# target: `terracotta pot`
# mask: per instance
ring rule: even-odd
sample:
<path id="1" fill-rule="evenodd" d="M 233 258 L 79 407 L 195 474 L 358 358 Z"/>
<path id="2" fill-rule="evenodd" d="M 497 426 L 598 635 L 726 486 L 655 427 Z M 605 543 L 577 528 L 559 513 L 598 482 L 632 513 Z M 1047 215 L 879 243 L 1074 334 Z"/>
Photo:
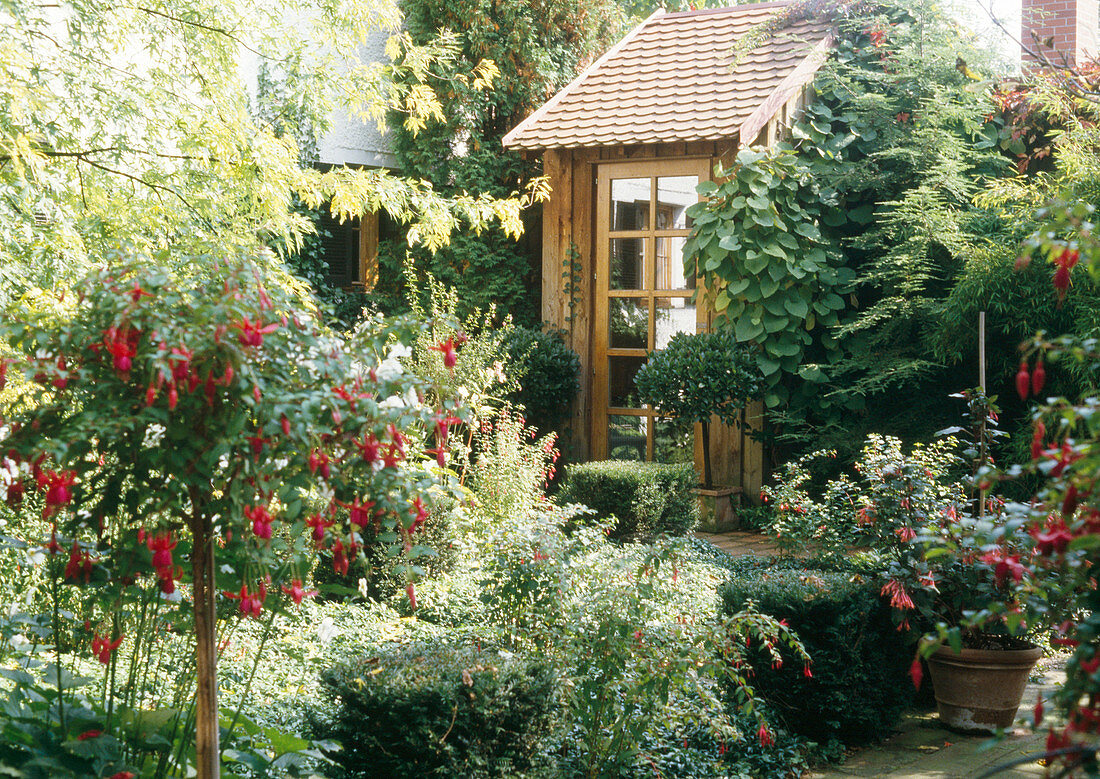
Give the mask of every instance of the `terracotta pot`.
<path id="1" fill-rule="evenodd" d="M 998 650 L 963 649 L 957 654 L 950 647 L 942 646 L 928 659 L 940 720 L 948 727 L 965 732 L 988 733 L 1012 726 L 1031 671 L 1043 653 L 1041 648 Z"/>

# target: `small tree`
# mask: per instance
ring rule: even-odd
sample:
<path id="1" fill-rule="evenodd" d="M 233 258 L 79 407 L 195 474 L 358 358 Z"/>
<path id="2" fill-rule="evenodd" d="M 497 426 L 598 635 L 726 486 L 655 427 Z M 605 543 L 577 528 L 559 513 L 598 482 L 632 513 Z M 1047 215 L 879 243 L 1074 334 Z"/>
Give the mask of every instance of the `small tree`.
<path id="1" fill-rule="evenodd" d="M 369 526 L 410 558 L 408 594 L 415 608 L 411 559 L 428 551 L 413 540 L 443 479 L 449 428 L 466 414 L 436 386 L 439 408 L 424 407 L 425 387 L 402 370 L 391 349 L 411 337 L 412 326 L 368 323 L 346 340 L 318 323 L 305 299 L 279 285 L 288 281 L 243 257 L 194 257 L 189 265 L 201 268 L 197 279 L 134 258 L 120 257 L 82 282 L 69 317 L 57 318 L 21 310 L 0 325 L 0 333 L 23 358 L 12 366 L 30 381 L 31 394 L 3 442 L 0 465 L 21 474 L 8 489 L 8 503 L 39 502 L 53 532 L 42 543 L 48 556 L 68 555 L 66 583 L 95 590 L 87 618 L 106 627 L 95 643 L 100 661 L 111 666 L 114 651 L 127 639 L 114 615 L 149 592 L 193 615 L 197 672 L 196 715 L 197 775 L 202 779 L 218 776 L 218 727 L 215 608 L 218 590 L 246 616 L 259 617 L 270 594 L 301 602 L 306 559 L 317 549 L 330 551 L 334 567 L 345 572 Z M 454 342 L 434 346 L 446 366 L 455 365 Z M 64 700 L 58 695 L 59 719 L 64 728 Z M 431 458 L 421 455 L 432 438 Z"/>
<path id="2" fill-rule="evenodd" d="M 743 422 L 743 408 L 748 401 L 759 396 L 763 383 L 753 355 L 737 342 L 732 332 L 722 330 L 710 333 L 690 334 L 683 333 L 673 336 L 664 350 L 653 353 L 636 375 L 635 379 L 640 399 L 663 416 L 687 423 L 701 423 L 703 441 L 704 487 L 711 488 L 712 482 L 709 441 L 709 425 L 712 417 L 717 417 L 725 426 Z"/>

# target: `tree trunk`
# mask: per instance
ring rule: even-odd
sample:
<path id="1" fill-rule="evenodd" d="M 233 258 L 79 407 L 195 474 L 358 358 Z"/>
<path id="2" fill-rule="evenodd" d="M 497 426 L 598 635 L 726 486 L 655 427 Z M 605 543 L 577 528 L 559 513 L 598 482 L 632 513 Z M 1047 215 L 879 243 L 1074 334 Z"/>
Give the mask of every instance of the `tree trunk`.
<path id="1" fill-rule="evenodd" d="M 711 459 L 709 429 L 709 424 L 704 421 L 701 425 L 703 456 L 703 485 L 704 489 L 711 489 L 712 485 Z"/>
<path id="2" fill-rule="evenodd" d="M 192 554 L 197 672 L 196 703 L 196 737 L 197 779 L 217 779 L 219 775 L 219 730 L 217 692 L 214 551 L 212 535 L 205 517 L 196 516 L 193 521 L 192 532 L 194 545 Z"/>

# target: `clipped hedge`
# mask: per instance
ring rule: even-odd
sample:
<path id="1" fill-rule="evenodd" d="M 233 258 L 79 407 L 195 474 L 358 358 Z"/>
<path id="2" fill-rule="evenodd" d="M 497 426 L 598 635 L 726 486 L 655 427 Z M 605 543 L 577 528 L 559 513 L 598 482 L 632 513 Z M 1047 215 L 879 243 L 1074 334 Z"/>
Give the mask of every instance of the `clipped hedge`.
<path id="1" fill-rule="evenodd" d="M 579 391 L 580 360 L 577 354 L 566 345 L 562 331 L 545 331 L 540 329 L 517 326 L 505 332 L 503 346 L 508 358 L 507 371 L 519 373 L 521 389 L 509 396 L 509 400 L 524 405 L 527 422 L 544 432 L 557 428 L 563 420 L 570 404 Z"/>
<path id="2" fill-rule="evenodd" d="M 324 691 L 335 703 L 335 713 L 329 725 L 319 729 L 319 736 L 340 742 L 343 748 L 331 755 L 346 779 L 388 777 L 509 777 L 531 768 L 558 716 L 555 676 L 549 663 L 489 650 L 420 644 L 370 658 L 350 660 L 321 674 Z"/>
<path id="3" fill-rule="evenodd" d="M 851 571 L 800 567 L 796 562 L 755 561 L 739 564 L 719 592 L 724 612 L 733 615 L 752 600 L 761 612 L 786 621 L 798 635 L 812 659 L 812 679 L 805 676 L 801 664 L 787 664 L 776 670 L 762 654 L 753 659 L 755 691 L 792 731 L 822 743 L 836 737 L 848 745 L 873 740 L 889 735 L 903 710 L 914 702 L 914 688 L 907 673 L 914 649 L 908 633 L 898 631 L 872 579 Z"/>
<path id="4" fill-rule="evenodd" d="M 692 464 L 667 464 L 608 460 L 567 466 L 562 486 L 557 496 L 558 503 L 579 503 L 589 506 L 602 516 L 614 516 L 617 520 L 610 536 L 617 539 L 648 539 L 660 533 L 672 535 L 686 535 L 694 529 L 698 521 L 698 505 L 694 490 L 700 480 Z"/>

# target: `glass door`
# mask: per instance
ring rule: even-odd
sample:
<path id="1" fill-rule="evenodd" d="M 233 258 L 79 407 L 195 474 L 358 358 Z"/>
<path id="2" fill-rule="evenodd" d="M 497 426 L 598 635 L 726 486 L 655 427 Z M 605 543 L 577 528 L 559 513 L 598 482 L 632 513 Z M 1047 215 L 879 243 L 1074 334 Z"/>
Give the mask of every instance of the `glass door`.
<path id="1" fill-rule="evenodd" d="M 603 164 L 597 171 L 596 276 L 596 299 L 594 328 L 593 453 L 598 458 L 653 460 L 673 462 L 694 460 L 694 435 L 676 435 L 672 423 L 657 420 L 653 411 L 638 402 L 633 377 L 652 351 L 662 349 L 676 332 L 695 333 L 706 320 L 691 299 L 697 279 L 684 277 L 683 247 L 692 226 L 685 210 L 698 200 L 695 187 L 708 176 L 708 159 Z"/>

